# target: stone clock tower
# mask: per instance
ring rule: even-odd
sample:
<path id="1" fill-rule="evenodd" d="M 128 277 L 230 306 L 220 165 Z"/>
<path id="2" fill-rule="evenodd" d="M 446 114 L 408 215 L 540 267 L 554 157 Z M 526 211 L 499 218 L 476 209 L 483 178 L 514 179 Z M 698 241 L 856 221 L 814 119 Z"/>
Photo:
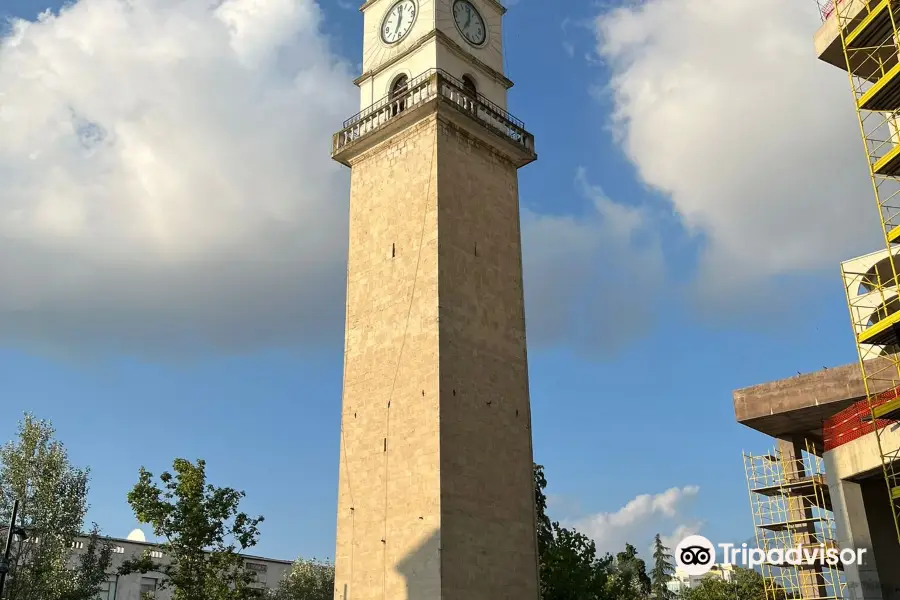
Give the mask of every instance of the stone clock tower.
<path id="1" fill-rule="evenodd" d="M 533 137 L 506 110 L 507 91 L 513 84 L 503 75 L 502 20 L 505 8 L 495 0 L 368 0 L 362 7 L 365 31 L 360 113 L 346 121 L 333 140 L 332 158 L 351 168 L 349 251 L 337 534 L 335 600 L 538 600 L 538 586 L 531 423 L 526 352 L 517 169 L 536 159 Z"/>

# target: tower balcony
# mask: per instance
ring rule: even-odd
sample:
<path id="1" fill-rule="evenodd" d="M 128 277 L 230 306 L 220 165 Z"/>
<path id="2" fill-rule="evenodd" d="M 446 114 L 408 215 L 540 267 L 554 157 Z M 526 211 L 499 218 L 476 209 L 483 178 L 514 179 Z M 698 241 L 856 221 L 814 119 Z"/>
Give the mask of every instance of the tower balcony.
<path id="1" fill-rule="evenodd" d="M 463 83 L 441 69 L 430 69 L 407 83 L 404 91 L 384 97 L 344 122 L 341 130 L 333 135 L 332 158 L 349 167 L 352 159 L 432 112 L 440 111 L 503 154 L 519 168 L 536 160 L 534 136 L 525 129 L 523 122 L 483 96 L 466 89 Z"/>

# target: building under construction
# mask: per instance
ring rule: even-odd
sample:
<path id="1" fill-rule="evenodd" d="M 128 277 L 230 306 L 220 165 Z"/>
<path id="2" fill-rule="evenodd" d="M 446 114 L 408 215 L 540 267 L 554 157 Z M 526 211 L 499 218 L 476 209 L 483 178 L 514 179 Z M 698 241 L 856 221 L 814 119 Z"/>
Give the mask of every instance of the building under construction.
<path id="1" fill-rule="evenodd" d="M 900 263 L 900 7 L 900 0 L 818 0 L 822 23 L 813 36 L 817 58 L 845 72 L 858 122 L 882 230 L 881 239 L 872 239 L 873 253 L 843 262 L 841 269 L 859 362 L 734 391 L 734 404 L 737 421 L 777 440 L 773 449 L 760 455 L 745 454 L 744 461 L 758 546 L 764 550 L 795 548 L 866 550 L 863 564 L 831 564 L 817 559 L 800 564 L 763 564 L 768 598 L 844 598 L 871 600 L 900 600 L 900 307 L 897 276 Z"/>
<path id="2" fill-rule="evenodd" d="M 864 564 L 831 567 L 820 562 L 799 566 L 762 564 L 770 599 L 787 598 L 838 598 L 876 600 L 900 600 L 900 548 L 864 383 L 858 364 L 854 363 L 734 391 L 734 404 L 737 421 L 775 439 L 774 448 L 760 454 L 744 456 L 757 544 L 765 552 L 776 548 L 807 547 L 866 549 Z"/>

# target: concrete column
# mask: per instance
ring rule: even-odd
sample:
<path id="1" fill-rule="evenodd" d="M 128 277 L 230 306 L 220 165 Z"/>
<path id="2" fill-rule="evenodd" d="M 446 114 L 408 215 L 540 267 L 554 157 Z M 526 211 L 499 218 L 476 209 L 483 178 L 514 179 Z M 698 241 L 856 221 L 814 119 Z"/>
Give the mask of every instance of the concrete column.
<path id="1" fill-rule="evenodd" d="M 807 477 L 802 458 L 804 446 L 802 440 L 794 438 L 789 440 L 778 440 L 778 449 L 782 459 L 785 478 L 788 483 L 799 481 Z M 825 598 L 829 596 L 821 565 L 816 564 L 798 567 L 798 575 L 802 599 Z M 814 515 L 809 499 L 800 494 L 786 496 L 789 521 L 801 521 L 805 519 L 812 519 Z M 807 524 L 791 526 L 793 545 L 799 547 L 810 547 L 824 541 L 817 539 L 815 525 L 812 521 Z"/>
<path id="2" fill-rule="evenodd" d="M 898 544 L 893 515 L 888 497 L 887 486 L 882 473 L 880 472 L 859 482 L 868 523 L 872 546 L 872 551 L 877 561 L 878 575 L 884 600 L 900 600 L 900 548 Z"/>
<path id="3" fill-rule="evenodd" d="M 861 486 L 853 482 L 839 479 L 835 474 L 836 469 L 832 468 L 834 458 L 830 452 L 825 455 L 826 471 L 838 536 L 838 543 L 842 549 L 865 549 L 864 563 L 860 565 L 845 565 L 844 569 L 847 585 L 847 599 L 852 600 L 884 600 L 874 554 L 872 541 Z"/>

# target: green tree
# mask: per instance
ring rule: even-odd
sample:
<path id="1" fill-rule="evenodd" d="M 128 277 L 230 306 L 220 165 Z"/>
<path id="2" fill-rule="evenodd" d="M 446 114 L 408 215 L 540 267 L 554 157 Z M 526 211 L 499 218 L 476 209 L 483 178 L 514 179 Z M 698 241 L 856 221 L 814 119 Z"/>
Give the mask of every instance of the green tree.
<path id="1" fill-rule="evenodd" d="M 654 565 L 650 574 L 652 583 L 651 587 L 654 598 L 658 600 L 672 600 L 675 594 L 669 589 L 667 585 L 670 581 L 675 570 L 674 561 L 673 557 L 670 553 L 670 549 L 663 544 L 660 534 L 657 533 L 654 540 L 654 546 L 653 557 Z"/>
<path id="2" fill-rule="evenodd" d="M 682 593 L 682 600 L 732 600 L 736 599 L 745 600 L 766 600 L 767 596 L 763 577 L 756 571 L 735 566 L 733 579 L 727 583 L 721 577 L 711 574 L 703 578 L 699 585 L 686 590 Z M 786 598 L 784 591 L 779 589 L 775 594 L 776 599 L 782 600 Z"/>
<path id="3" fill-rule="evenodd" d="M 152 473 L 141 467 L 138 482 L 126 497 L 139 522 L 151 524 L 156 536 L 164 540 L 158 549 L 169 559 L 165 564 L 155 562 L 148 551 L 140 557 L 124 561 L 119 574 L 155 571 L 164 575 L 159 588 L 172 588 L 174 600 L 244 600 L 257 597 L 259 592 L 251 587 L 255 575 L 245 567 L 241 552 L 256 545 L 259 535 L 258 526 L 264 517 L 251 518 L 239 510 L 239 503 L 246 493 L 229 488 L 219 488 L 207 483 L 205 461 L 199 459 L 195 464 L 180 458 L 173 462 L 174 473 L 164 472 L 160 475 L 161 488 L 154 482 Z"/>
<path id="4" fill-rule="evenodd" d="M 102 583 L 108 579 L 108 571 L 111 565 L 112 545 L 107 541 L 101 538 L 98 525 L 94 523 L 92 529 L 87 536 L 87 542 L 84 552 L 80 554 L 76 567 L 61 589 L 60 600 L 93 600 L 100 590 Z"/>
<path id="5" fill-rule="evenodd" d="M 542 465 L 535 465 L 534 470 L 537 528 L 542 600 L 618 600 L 610 575 L 613 560 L 611 556 L 598 557 L 595 544 L 590 538 L 576 531 L 562 527 L 558 522 L 551 521 L 546 512 L 547 506 L 545 491 L 547 484 Z"/>
<path id="6" fill-rule="evenodd" d="M 741 600 L 765 600 L 765 594 L 761 597 L 753 595 L 745 597 L 736 596 L 735 586 L 714 575 L 707 575 L 702 579 L 700 583 L 691 588 L 683 590 L 682 595 L 682 600 L 733 600 L 737 598 Z"/>
<path id="7" fill-rule="evenodd" d="M 651 581 L 646 571 L 646 564 L 638 555 L 637 550 L 632 544 L 626 544 L 625 550 L 616 555 L 615 564 L 618 578 L 624 588 L 622 599 L 631 598 L 636 599 L 647 598 L 651 591 Z"/>
<path id="8" fill-rule="evenodd" d="M 315 559 L 308 559 L 298 558 L 287 573 L 272 597 L 276 600 L 333 600 L 334 594 L 335 570 L 333 563 L 319 561 Z"/>
<path id="9" fill-rule="evenodd" d="M 750 600 L 766 600 L 767 597 L 765 581 L 762 575 L 758 572 L 754 570 L 736 567 L 734 577 L 732 582 L 738 596 Z M 785 590 L 781 588 L 770 579 L 770 593 L 777 600 L 784 600 L 786 596 Z"/>
<path id="10" fill-rule="evenodd" d="M 534 471 L 535 500 L 536 512 L 536 519 L 538 550 L 539 556 L 543 556 L 549 546 L 553 540 L 553 530 L 552 523 L 547 513 L 547 501 L 545 490 L 547 486 L 547 482 L 542 465 L 534 464 Z"/>
<path id="11" fill-rule="evenodd" d="M 16 439 L 0 447 L 0 522 L 9 523 L 15 499 L 21 501 L 16 524 L 24 529 L 29 537 L 13 544 L 10 572 L 4 592 L 6 600 L 88 600 L 97 594 L 110 566 L 111 546 L 100 539 L 98 527 L 94 524 L 86 547 L 77 560 L 73 560 L 72 543 L 81 535 L 87 508 L 89 470 L 74 467 L 70 462 L 64 445 L 56 439 L 54 429 L 49 421 L 40 420 L 26 413 L 19 425 Z"/>

